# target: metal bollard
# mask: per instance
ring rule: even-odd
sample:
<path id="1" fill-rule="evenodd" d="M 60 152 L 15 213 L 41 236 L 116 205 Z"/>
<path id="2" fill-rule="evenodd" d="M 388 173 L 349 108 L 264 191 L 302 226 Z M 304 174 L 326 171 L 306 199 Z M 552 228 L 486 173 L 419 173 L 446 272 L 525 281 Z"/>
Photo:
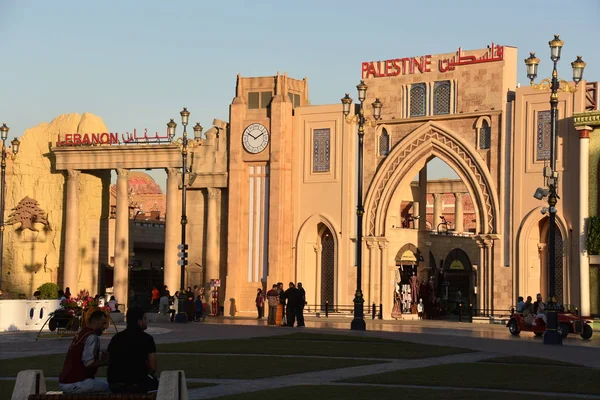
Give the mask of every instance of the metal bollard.
<path id="1" fill-rule="evenodd" d="M 378 319 L 382 320 L 383 316 L 383 307 L 381 302 L 379 305 L 379 312 Z"/>
<path id="2" fill-rule="evenodd" d="M 372 305 L 372 319 L 374 320 L 376 316 L 376 305 L 374 302 Z"/>
<path id="3" fill-rule="evenodd" d="M 328 317 L 329 304 L 327 300 L 325 303 L 325 315 L 327 319 Z"/>

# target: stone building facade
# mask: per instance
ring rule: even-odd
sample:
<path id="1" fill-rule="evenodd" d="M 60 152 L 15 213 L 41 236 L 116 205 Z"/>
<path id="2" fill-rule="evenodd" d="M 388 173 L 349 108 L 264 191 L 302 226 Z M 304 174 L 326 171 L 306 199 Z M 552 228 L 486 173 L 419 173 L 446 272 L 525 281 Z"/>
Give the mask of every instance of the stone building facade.
<path id="1" fill-rule="evenodd" d="M 364 203 L 362 288 L 366 303 L 384 303 L 384 317 L 389 317 L 395 294 L 406 270 L 413 271 L 421 282 L 432 280 L 436 289 L 445 282 L 445 292 L 436 295 L 452 297 L 459 290 L 479 314 L 505 314 L 518 296 L 545 293 L 547 220 L 540 212 L 544 205 L 532 197 L 535 187 L 543 185 L 542 170 L 547 160 L 549 92 L 517 86 L 517 48 L 493 45 L 483 49 L 362 63 L 362 76 L 368 88 L 365 103 L 367 119 L 364 140 Z M 265 289 L 278 282 L 303 282 L 310 305 L 334 304 L 351 306 L 356 287 L 357 109 L 344 118 L 341 105 L 310 105 L 307 79 L 298 80 L 279 74 L 266 77 L 238 77 L 228 123 L 216 120 L 206 134 L 193 139 L 187 195 L 189 263 L 185 270 L 186 284 L 207 284 L 212 279 L 220 279 L 219 304 L 242 313 L 254 312 L 256 288 Z M 126 303 L 129 285 L 131 215 L 129 203 L 131 169 L 164 168 L 167 173 L 164 238 L 164 281 L 171 289 L 179 287 L 180 270 L 177 253 L 181 230 L 181 150 L 173 141 L 102 144 L 91 146 L 50 146 L 39 148 L 38 130 L 46 142 L 53 142 L 60 132 L 106 132 L 106 128 L 96 116 L 62 116 L 49 124 L 27 131 L 22 144 L 36 150 L 39 176 L 27 169 L 28 162 L 20 154 L 8 170 L 15 176 L 31 176 L 20 183 L 12 179 L 7 210 L 22 196 L 36 196 L 48 214 L 55 239 L 42 241 L 48 250 L 36 251 L 33 262 L 55 266 L 39 280 L 53 280 L 70 287 L 98 287 L 98 263 L 104 260 L 114 266 L 115 294 Z M 578 211 L 585 196 L 578 189 L 582 168 L 576 161 L 582 147 L 571 116 L 589 109 L 587 84 L 581 83 L 577 93 L 560 93 L 558 165 L 561 178 L 558 232 L 561 238 L 560 287 L 563 303 L 586 302 L 586 266 L 579 237 L 584 225 Z M 4 276 L 3 283 L 23 291 L 28 242 L 11 230 L 4 245 L 11 248 L 4 260 L 19 278 Z M 427 178 L 427 162 L 437 157 L 450 166 L 460 179 L 434 181 Z M 113 227 L 109 227 L 109 170 L 117 170 Z M 380 120 L 371 119 L 371 105 L 377 98 L 384 104 Z"/>

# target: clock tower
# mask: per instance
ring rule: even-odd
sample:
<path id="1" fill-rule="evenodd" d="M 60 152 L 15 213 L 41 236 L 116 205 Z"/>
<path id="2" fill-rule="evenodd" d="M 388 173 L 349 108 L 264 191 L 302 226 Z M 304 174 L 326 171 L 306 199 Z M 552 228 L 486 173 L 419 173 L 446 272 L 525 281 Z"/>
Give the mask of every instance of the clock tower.
<path id="1" fill-rule="evenodd" d="M 236 95 L 230 107 L 229 201 L 228 213 L 226 299 L 225 309 L 232 306 L 229 302 L 234 301 L 238 312 L 255 312 L 254 302 L 258 288 L 268 289 L 277 282 L 284 282 L 286 287 L 288 282 L 294 279 L 293 244 L 292 219 L 293 221 L 292 174 L 293 156 L 294 108 L 308 104 L 307 80 L 292 79 L 278 73 L 276 76 L 248 78 L 237 76 Z"/>

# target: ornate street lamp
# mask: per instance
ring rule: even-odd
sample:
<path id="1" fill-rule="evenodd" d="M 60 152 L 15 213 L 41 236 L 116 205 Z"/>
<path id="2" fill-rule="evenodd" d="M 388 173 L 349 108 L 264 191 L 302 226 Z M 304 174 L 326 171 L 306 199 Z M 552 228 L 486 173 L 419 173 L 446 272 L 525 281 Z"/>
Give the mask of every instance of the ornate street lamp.
<path id="1" fill-rule="evenodd" d="M 8 137 L 8 133 L 10 129 L 4 122 L 0 129 L 0 138 L 2 141 L 2 147 L 0 169 L 1 167 L 0 180 L 0 289 L 2 286 L 3 268 L 3 243 L 4 225 L 5 203 L 5 185 L 6 163 L 6 159 L 8 155 L 6 149 L 6 141 Z M 11 141 L 12 149 L 12 155 L 9 156 L 13 159 L 17 155 L 20 144 L 19 139 L 15 138 Z"/>
<path id="2" fill-rule="evenodd" d="M 188 245 L 186 242 L 186 229 L 187 221 L 186 205 L 187 189 L 185 178 L 188 171 L 187 162 L 188 148 L 193 148 L 197 146 L 198 142 L 188 140 L 187 131 L 187 127 L 190 113 L 185 106 L 180 113 L 181 117 L 181 121 L 184 128 L 183 137 L 173 142 L 177 125 L 172 118 L 167 124 L 168 134 L 171 142 L 179 146 L 182 156 L 182 204 L 181 227 L 181 242 L 178 246 L 179 251 L 178 256 L 179 260 L 177 262 L 181 269 L 180 274 L 180 294 L 178 300 L 178 312 L 175 318 L 175 322 L 182 323 L 187 323 L 187 316 L 184 311 L 185 291 L 185 267 L 188 263 Z M 201 136 L 202 128 L 198 122 L 194 127 L 195 137 L 197 138 Z"/>
<path id="3" fill-rule="evenodd" d="M 367 86 L 362 79 L 357 88 L 360 104 L 358 112 L 358 137 L 359 141 L 358 154 L 358 173 L 357 192 L 358 196 L 357 213 L 356 252 L 357 279 L 356 290 L 354 300 L 354 317 L 351 323 L 351 330 L 366 330 L 366 324 L 364 318 L 364 311 L 363 307 L 364 301 L 362 290 L 362 227 L 364 210 L 363 203 L 363 156 L 364 126 L 367 122 L 364 113 L 364 102 L 366 98 Z M 347 93 L 341 100 L 343 107 L 343 113 L 346 118 L 350 113 L 353 101 Z M 382 103 L 377 99 L 372 103 L 373 111 L 373 117 L 375 121 L 379 120 L 381 116 Z"/>
<path id="4" fill-rule="evenodd" d="M 558 79 L 557 64 L 560 59 L 562 47 L 565 43 L 560 39 L 559 35 L 555 35 L 553 40 L 549 41 L 550 53 L 550 58 L 553 62 L 552 77 L 544 79 L 540 84 L 536 85 L 534 81 L 537 76 L 537 71 L 540 60 L 535 57 L 535 53 L 530 53 L 530 57 L 524 60 L 527 68 L 527 76 L 530 80 L 533 88 L 539 90 L 550 89 L 551 122 L 550 168 L 544 168 L 544 176 L 547 180 L 548 187 L 547 191 L 549 218 L 549 229 L 548 246 L 549 250 L 548 261 L 548 291 L 549 295 L 547 307 L 547 329 L 544 335 L 544 344 L 553 344 L 558 345 L 562 344 L 562 338 L 558 330 L 558 313 L 559 309 L 556 297 L 556 218 L 558 197 L 558 187 L 559 175 L 556 169 L 556 160 L 558 116 L 558 91 L 575 92 L 577 88 L 570 87 L 568 82 Z M 582 60 L 580 55 L 572 64 L 573 71 L 573 80 L 576 85 L 581 81 L 586 63 Z M 539 188 L 534 197 L 541 199 L 546 196 L 538 194 Z"/>

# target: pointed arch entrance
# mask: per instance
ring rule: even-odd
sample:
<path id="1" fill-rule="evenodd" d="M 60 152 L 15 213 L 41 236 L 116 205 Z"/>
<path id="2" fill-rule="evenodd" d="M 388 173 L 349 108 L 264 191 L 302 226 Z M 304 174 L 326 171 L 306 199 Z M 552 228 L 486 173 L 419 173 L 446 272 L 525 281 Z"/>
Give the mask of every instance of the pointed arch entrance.
<path id="1" fill-rule="evenodd" d="M 445 278 L 445 287 L 443 295 L 450 301 L 455 301 L 460 297 L 464 300 L 468 300 L 470 304 L 474 304 L 474 291 L 473 289 L 475 280 L 474 271 L 470 258 L 465 251 L 459 248 L 455 248 L 449 252 L 444 261 L 443 267 Z"/>
<path id="2" fill-rule="evenodd" d="M 474 203 L 477 223 L 477 232 L 482 233 L 497 233 L 499 223 L 496 216 L 500 215 L 497 189 L 485 163 L 475 148 L 450 129 L 440 124 L 429 121 L 413 131 L 398 143 L 378 170 L 369 187 L 365 203 L 365 235 L 376 236 L 384 236 L 386 228 L 385 224 L 389 206 L 397 187 L 404 179 L 415 176 L 427 161 L 436 156 L 453 168 L 464 183 Z"/>
<path id="3" fill-rule="evenodd" d="M 517 234 L 516 262 L 517 266 L 517 296 L 535 296 L 538 292 L 546 299 L 548 295 L 549 277 L 548 272 L 549 250 L 548 246 L 549 238 L 549 217 L 540 215 L 541 206 L 533 209 L 526 217 Z M 559 301 L 566 303 L 571 302 L 571 294 L 569 290 L 570 262 L 567 254 L 568 246 L 565 246 L 565 238 L 568 238 L 566 224 L 562 216 L 558 213 L 555 233 L 556 247 L 555 273 L 556 295 Z"/>
<path id="4" fill-rule="evenodd" d="M 301 226 L 297 235 L 295 251 L 295 277 L 291 279 L 302 283 L 305 290 L 307 303 L 312 306 L 323 306 L 327 300 L 331 305 L 339 303 L 341 288 L 345 288 L 347 279 L 344 275 L 339 273 L 340 258 L 341 254 L 339 250 L 339 239 L 335 226 L 329 219 L 322 215 L 315 214 L 308 218 Z"/>
<path id="5" fill-rule="evenodd" d="M 319 238 L 321 250 L 320 259 L 321 270 L 320 273 L 320 295 L 322 308 L 326 302 L 330 305 L 334 305 L 335 289 L 335 244 L 333 236 L 330 230 L 326 225 L 321 223 L 319 226 Z"/>

